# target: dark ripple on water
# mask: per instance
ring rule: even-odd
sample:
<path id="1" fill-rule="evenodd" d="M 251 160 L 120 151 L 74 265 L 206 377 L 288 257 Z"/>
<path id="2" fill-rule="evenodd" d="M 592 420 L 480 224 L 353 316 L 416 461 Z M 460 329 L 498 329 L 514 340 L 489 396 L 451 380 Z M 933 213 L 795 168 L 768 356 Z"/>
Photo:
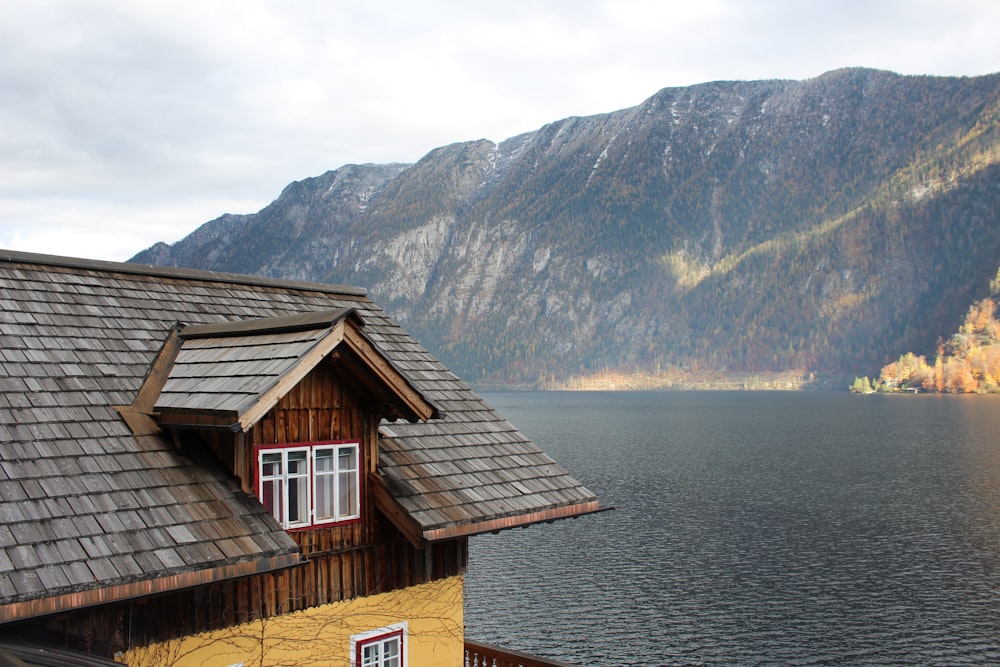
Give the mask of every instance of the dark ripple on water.
<path id="1" fill-rule="evenodd" d="M 933 397 L 857 397 L 816 394 L 645 394 L 489 395 L 487 399 L 616 510 L 588 517 L 473 539 L 466 585 L 466 624 L 469 637 L 584 665 L 803 665 L 1000 664 L 1000 401 Z"/>

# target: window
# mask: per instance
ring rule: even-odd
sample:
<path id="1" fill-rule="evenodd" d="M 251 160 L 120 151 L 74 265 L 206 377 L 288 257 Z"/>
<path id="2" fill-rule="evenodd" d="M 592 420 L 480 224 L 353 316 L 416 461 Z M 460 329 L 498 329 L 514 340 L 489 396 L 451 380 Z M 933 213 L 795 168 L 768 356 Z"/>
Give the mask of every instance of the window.
<path id="1" fill-rule="evenodd" d="M 360 516 L 360 482 L 359 443 L 323 443 L 262 448 L 258 450 L 258 498 L 285 529 L 300 528 L 355 519 Z"/>
<path id="2" fill-rule="evenodd" d="M 407 625 L 405 622 L 351 637 L 351 664 L 357 667 L 405 667 Z"/>

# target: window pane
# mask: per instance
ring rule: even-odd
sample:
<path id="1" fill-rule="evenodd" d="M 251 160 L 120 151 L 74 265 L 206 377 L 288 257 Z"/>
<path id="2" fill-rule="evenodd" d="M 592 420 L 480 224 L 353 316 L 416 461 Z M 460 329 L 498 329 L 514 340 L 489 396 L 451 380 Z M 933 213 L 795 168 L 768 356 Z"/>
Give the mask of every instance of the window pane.
<path id="1" fill-rule="evenodd" d="M 282 513 L 282 484 L 280 478 L 271 480 L 262 480 L 261 487 L 261 502 L 278 522 L 283 525 L 284 519 Z"/>
<path id="2" fill-rule="evenodd" d="M 288 453 L 288 475 L 304 475 L 308 474 L 307 451 L 293 451 Z"/>
<path id="3" fill-rule="evenodd" d="M 310 520 L 309 511 L 308 451 L 287 451 L 287 468 L 286 479 L 287 489 L 287 526 L 308 524 Z"/>
<path id="4" fill-rule="evenodd" d="M 266 507 L 278 522 L 284 526 L 282 484 L 282 452 L 269 452 L 260 454 L 260 487 L 259 491 L 261 503 Z"/>
<path id="5" fill-rule="evenodd" d="M 289 525 L 307 523 L 309 522 L 309 489 L 308 478 L 288 478 L 287 485 L 288 521 Z"/>
<path id="6" fill-rule="evenodd" d="M 317 474 L 324 472 L 329 472 L 333 471 L 333 463 L 334 461 L 332 448 L 327 448 L 321 449 L 317 448 L 315 451 L 315 470 Z"/>
<path id="7" fill-rule="evenodd" d="M 333 487 L 335 478 L 329 475 L 318 477 L 315 482 L 316 521 L 330 520 L 335 518 L 335 511 L 334 502 L 335 492 Z"/>
<path id="8" fill-rule="evenodd" d="M 281 474 L 281 465 L 282 457 L 280 452 L 278 453 L 265 453 L 261 455 L 261 477 L 273 477 Z"/>
<path id="9" fill-rule="evenodd" d="M 338 454 L 338 469 L 342 471 L 352 471 L 357 469 L 357 449 L 354 445 L 349 447 L 340 447 Z"/>
<path id="10" fill-rule="evenodd" d="M 356 473 L 353 472 L 339 473 L 338 496 L 338 512 L 341 517 L 352 516 L 359 514 L 358 504 L 357 481 Z"/>
<path id="11" fill-rule="evenodd" d="M 335 489 L 336 479 L 334 468 L 334 448 L 316 448 L 314 452 L 314 467 L 315 521 L 330 521 L 336 519 L 336 510 L 335 505 L 336 493 Z"/>
<path id="12" fill-rule="evenodd" d="M 335 475 L 329 474 L 317 474 L 315 481 L 315 508 L 317 521 L 330 520 L 336 518 L 335 497 L 335 483 L 336 479 Z"/>
<path id="13" fill-rule="evenodd" d="M 337 468 L 339 472 L 337 489 L 338 497 L 338 514 L 342 517 L 350 517 L 359 515 L 358 490 L 358 447 L 354 445 L 339 447 L 338 452 Z"/>
<path id="14" fill-rule="evenodd" d="M 382 648 L 383 648 L 382 667 L 400 667 L 399 642 L 399 638 L 394 638 L 384 642 Z"/>

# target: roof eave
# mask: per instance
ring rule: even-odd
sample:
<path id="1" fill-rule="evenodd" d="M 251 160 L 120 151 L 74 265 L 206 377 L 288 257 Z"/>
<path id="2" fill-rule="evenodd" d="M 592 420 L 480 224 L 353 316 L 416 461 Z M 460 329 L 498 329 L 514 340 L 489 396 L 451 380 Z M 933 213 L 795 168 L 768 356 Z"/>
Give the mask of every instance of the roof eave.
<path id="1" fill-rule="evenodd" d="M 222 564 L 212 567 L 172 574 L 166 576 L 59 594 L 54 596 L 6 603 L 0 606 L 0 623 L 22 620 L 92 606 L 118 602 L 210 584 L 222 581 L 284 569 L 301 564 L 298 552 L 285 552 L 239 562 Z"/>
<path id="2" fill-rule="evenodd" d="M 467 522 L 423 530 L 423 538 L 430 542 L 489 533 L 495 533 L 503 530 L 543 523 L 550 523 L 557 520 L 577 517 L 613 509 L 609 507 L 601 507 L 596 499 L 587 502 L 519 514 Z"/>

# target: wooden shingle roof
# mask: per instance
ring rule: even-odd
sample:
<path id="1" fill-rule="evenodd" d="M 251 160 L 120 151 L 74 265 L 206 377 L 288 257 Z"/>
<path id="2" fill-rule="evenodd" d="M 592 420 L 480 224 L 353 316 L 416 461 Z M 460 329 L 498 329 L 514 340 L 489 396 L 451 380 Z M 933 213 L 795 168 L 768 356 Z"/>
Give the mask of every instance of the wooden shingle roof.
<path id="1" fill-rule="evenodd" d="M 398 394 L 386 392 L 396 398 L 394 412 L 415 421 L 437 414 L 436 409 L 425 400 L 362 333 L 363 322 L 354 309 L 341 308 L 298 316 L 256 318 L 218 325 L 184 326 L 177 336 L 170 336 L 161 355 L 169 355 L 170 360 L 164 379 L 151 374 L 147 381 L 161 386 L 148 388 L 157 393 L 151 409 L 157 413 L 211 415 L 234 430 L 246 431 L 311 370 L 334 350 L 368 358 L 372 370 L 389 384 L 401 389 Z"/>
<path id="2" fill-rule="evenodd" d="M 230 327 L 236 322 L 261 318 L 311 317 L 320 312 L 352 309 L 364 322 L 365 338 L 440 412 L 438 417 L 419 423 L 394 422 L 383 424 L 379 466 L 385 486 L 425 540 L 437 540 L 598 511 L 598 500 L 419 345 L 359 289 L 222 274 L 0 251 L 0 621 L 59 610 L 60 605 L 86 603 L 87 593 L 105 600 L 140 595 L 291 565 L 298 559 L 294 544 L 256 500 L 245 495 L 216 467 L 184 457 L 161 436 L 134 434 L 114 407 L 131 405 L 170 331 L 179 323 Z"/>
<path id="3" fill-rule="evenodd" d="M 245 335 L 222 338 L 196 338 L 183 340 L 165 383 L 154 406 L 156 412 L 171 411 L 200 410 L 225 414 L 235 419 L 252 408 L 259 398 L 292 370 L 309 351 L 314 349 L 327 337 L 328 330 L 315 329 L 262 335 Z"/>

